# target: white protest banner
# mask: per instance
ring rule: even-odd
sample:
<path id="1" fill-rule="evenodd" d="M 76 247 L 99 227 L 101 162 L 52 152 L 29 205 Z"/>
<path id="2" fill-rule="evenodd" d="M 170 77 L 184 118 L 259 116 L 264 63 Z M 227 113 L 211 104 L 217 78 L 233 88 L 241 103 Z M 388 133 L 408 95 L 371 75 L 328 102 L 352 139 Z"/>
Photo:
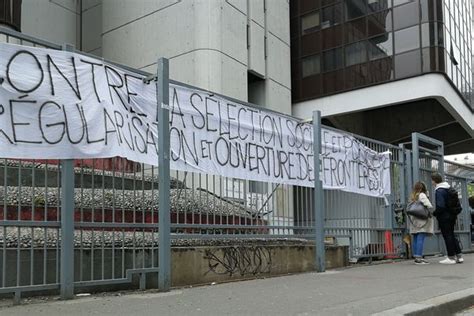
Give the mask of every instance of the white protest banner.
<path id="1" fill-rule="evenodd" d="M 322 135 L 321 176 L 324 188 L 329 189 L 339 189 L 350 192 L 358 193 L 366 195 L 382 197 L 391 193 L 390 170 L 390 154 L 387 152 L 383 153 L 379 153 L 367 147 L 354 137 L 348 134 L 322 128 Z"/>
<path id="2" fill-rule="evenodd" d="M 68 52 L 0 44 L 0 76 L 4 81 L 0 86 L 0 156 L 7 158 L 52 159 L 103 158 L 118 156 L 157 166 L 156 88 L 153 84 L 144 84 L 141 77 L 99 60 Z M 176 170 L 199 172 L 249 180 L 272 182 L 312 187 L 314 183 L 312 136 L 312 125 L 299 122 L 291 117 L 259 109 L 199 90 L 178 85 L 170 85 L 170 113 L 171 167 Z M 390 194 L 389 154 L 374 152 L 349 135 L 323 129 L 322 175 L 324 187 L 375 196 Z"/>
<path id="3" fill-rule="evenodd" d="M 312 186 L 314 181 L 312 139 L 312 125 L 300 123 L 293 118 L 230 101 L 224 98 L 196 90 L 178 86 L 173 86 L 170 90 L 171 154 L 172 166 L 179 170 L 183 170 L 223 175 L 230 177 L 251 180 L 308 186 Z"/>
<path id="4" fill-rule="evenodd" d="M 68 52 L 4 44 L 0 44 L 0 77 L 4 80 L 0 87 L 0 156 L 8 158 L 48 159 L 99 158 L 118 156 L 125 157 L 131 160 L 153 164 L 157 161 L 156 105 L 154 89 L 143 84 L 141 78 L 106 64 L 99 60 Z"/>

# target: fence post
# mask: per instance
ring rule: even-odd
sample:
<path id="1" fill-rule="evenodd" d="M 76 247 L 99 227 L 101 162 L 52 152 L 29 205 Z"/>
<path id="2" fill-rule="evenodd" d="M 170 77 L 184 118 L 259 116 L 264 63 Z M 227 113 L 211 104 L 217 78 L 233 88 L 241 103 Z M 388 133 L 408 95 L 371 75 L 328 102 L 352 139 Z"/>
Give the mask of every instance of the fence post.
<path id="1" fill-rule="evenodd" d="M 407 150 L 406 150 L 404 145 L 399 145 L 400 151 L 399 149 L 399 154 L 398 161 L 400 165 L 399 178 L 398 184 L 400 192 L 400 204 L 404 205 L 405 204 L 407 200 L 406 195 L 406 186 L 407 170 L 406 172 L 407 164 Z"/>
<path id="2" fill-rule="evenodd" d="M 470 229 L 471 225 L 470 206 L 469 205 L 468 179 L 466 178 L 461 180 L 460 181 L 461 187 L 460 191 L 461 195 L 461 205 L 463 210 L 461 214 L 462 222 L 465 223 L 464 227 L 464 231 L 465 230 L 469 231 L 468 240 L 469 242 L 471 239 L 471 233 Z M 471 241 L 466 244 L 471 245 Z"/>
<path id="3" fill-rule="evenodd" d="M 162 291 L 169 291 L 171 283 L 171 255 L 170 232 L 170 159 L 169 161 L 170 149 L 169 118 L 169 61 L 165 58 L 158 59 L 157 81 L 156 85 L 157 99 L 158 142 L 158 150 L 159 168 L 158 172 L 159 178 L 159 259 L 158 288 Z"/>
<path id="4" fill-rule="evenodd" d="M 324 199 L 322 183 L 320 176 L 320 167 L 321 163 L 320 159 L 321 149 L 321 111 L 313 111 L 313 141 L 314 163 L 314 201 L 313 205 L 314 209 L 315 227 L 315 240 L 316 256 L 315 260 L 317 272 L 325 272 L 325 253 L 324 236 L 325 238 L 324 223 L 325 219 L 324 212 L 324 204 L 323 197 Z"/>
<path id="5" fill-rule="evenodd" d="M 405 188 L 406 196 L 405 194 L 406 199 L 405 200 L 407 201 L 412 188 L 412 184 L 414 183 L 413 178 L 413 170 L 412 166 L 413 160 L 413 152 L 409 150 L 407 150 L 406 155 L 406 165 L 407 163 L 406 172 L 407 172 L 406 177 Z"/>
<path id="6" fill-rule="evenodd" d="M 60 293 L 61 299 L 68 299 L 73 298 L 74 294 L 74 210 L 75 206 L 74 197 L 74 160 L 70 159 L 65 160 L 61 160 L 61 242 L 60 265 Z M 64 51 L 74 52 L 74 46 L 67 44 L 62 46 Z"/>
<path id="7" fill-rule="evenodd" d="M 410 187 L 415 183 L 419 181 L 420 177 L 419 172 L 419 141 L 418 134 L 416 133 L 412 133 L 412 175 L 413 183 L 409 183 Z"/>

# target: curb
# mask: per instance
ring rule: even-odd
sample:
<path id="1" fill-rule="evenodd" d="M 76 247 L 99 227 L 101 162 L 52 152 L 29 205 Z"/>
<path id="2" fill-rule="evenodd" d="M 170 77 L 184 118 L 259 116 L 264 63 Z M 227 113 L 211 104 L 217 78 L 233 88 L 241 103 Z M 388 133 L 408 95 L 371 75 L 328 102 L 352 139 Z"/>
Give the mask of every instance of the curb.
<path id="1" fill-rule="evenodd" d="M 468 308 L 474 305 L 474 288 L 468 288 L 468 289 L 432 298 L 421 302 L 408 304 L 392 309 L 380 312 L 381 313 L 371 314 L 374 316 L 392 316 L 399 315 L 422 316 L 439 316 L 450 315 Z"/>

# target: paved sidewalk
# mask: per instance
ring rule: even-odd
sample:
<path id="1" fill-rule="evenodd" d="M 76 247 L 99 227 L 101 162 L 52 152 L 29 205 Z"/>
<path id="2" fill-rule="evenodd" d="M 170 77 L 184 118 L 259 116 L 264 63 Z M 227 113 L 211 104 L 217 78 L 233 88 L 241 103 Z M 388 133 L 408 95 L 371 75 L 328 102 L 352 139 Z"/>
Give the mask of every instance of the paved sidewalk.
<path id="1" fill-rule="evenodd" d="M 65 315 L 69 316 L 80 315 L 222 315 L 367 315 L 395 308 L 400 306 L 424 301 L 439 296 L 468 289 L 474 287 L 474 254 L 467 254 L 464 264 L 448 265 L 438 265 L 439 257 L 429 259 L 431 265 L 417 266 L 410 261 L 352 267 L 347 269 L 330 271 L 322 274 L 310 273 L 280 277 L 175 290 L 168 293 L 135 293 L 119 296 L 93 296 L 67 301 L 57 301 L 4 308 L 0 309 L 0 315 L 29 315 L 42 316 Z"/>

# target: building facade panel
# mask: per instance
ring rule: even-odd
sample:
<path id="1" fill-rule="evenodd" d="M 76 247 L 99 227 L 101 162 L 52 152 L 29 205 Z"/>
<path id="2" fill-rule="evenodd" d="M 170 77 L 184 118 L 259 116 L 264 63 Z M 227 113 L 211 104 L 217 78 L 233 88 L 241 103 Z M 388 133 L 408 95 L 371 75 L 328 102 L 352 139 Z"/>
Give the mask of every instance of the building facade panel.
<path id="1" fill-rule="evenodd" d="M 248 14 L 250 19 L 264 28 L 265 26 L 265 0 L 256 0 L 252 1 L 249 1 L 249 10 Z"/>
<path id="2" fill-rule="evenodd" d="M 246 0 L 226 0 L 224 1 L 234 7 L 242 13 L 246 13 L 248 9 L 247 10 L 248 1 Z"/>
<path id="3" fill-rule="evenodd" d="M 87 10 L 92 8 L 98 5 L 101 5 L 103 0 L 83 0 L 82 3 L 82 8 L 83 10 Z"/>
<path id="4" fill-rule="evenodd" d="M 102 40 L 102 6 L 101 1 L 95 1 L 85 6 L 83 2 L 82 9 L 82 17 L 81 38 L 82 40 L 78 48 L 86 52 L 101 56 Z"/>
<path id="5" fill-rule="evenodd" d="M 60 43 L 67 43 L 78 47 L 80 46 L 79 17 L 80 8 L 77 1 L 72 0 L 68 1 L 65 0 L 61 2 L 29 0 L 23 0 L 21 12 L 22 17 L 21 22 L 21 31 L 26 34 L 39 37 L 52 42 Z"/>
<path id="6" fill-rule="evenodd" d="M 266 80 L 265 82 L 266 100 L 267 104 L 271 104 L 271 109 L 279 112 L 291 115 L 292 111 L 291 105 L 288 105 L 291 98 L 291 90 L 272 80 Z"/>
<path id="7" fill-rule="evenodd" d="M 290 49 L 287 44 L 283 42 L 278 38 L 269 33 L 267 40 L 267 76 L 271 79 L 279 83 L 284 86 L 288 89 L 291 89 L 290 66 Z"/>
<path id="8" fill-rule="evenodd" d="M 251 71 L 256 74 L 264 78 L 266 76 L 265 53 L 265 30 L 263 27 L 251 20 L 249 26 L 248 66 L 249 71 Z"/>
<path id="9" fill-rule="evenodd" d="M 288 0 L 274 0 L 270 1 L 266 0 L 265 11 L 267 21 L 267 25 L 268 29 L 273 35 L 289 45 L 290 43 L 289 15 L 289 5 Z"/>
<path id="10" fill-rule="evenodd" d="M 178 3 L 182 1 L 178 0 L 157 0 L 149 1 L 151 0 L 141 1 L 117 0 L 103 0 L 104 15 L 102 31 L 105 33 L 124 25 L 145 17 L 156 12 L 158 12 Z"/>
<path id="11" fill-rule="evenodd" d="M 140 68 L 157 62 L 158 55 L 169 58 L 193 51 L 196 47 L 195 42 L 200 33 L 195 34 L 196 30 L 194 25 L 199 22 L 195 20 L 195 15 L 191 3 L 182 3 L 168 7 L 166 10 L 159 11 L 109 32 L 104 33 L 102 37 L 103 53 L 104 57 L 130 66 Z M 103 17 L 104 21 L 111 18 L 108 15 L 112 8 L 110 3 L 104 2 L 103 7 Z M 172 36 L 175 38 L 180 38 L 180 41 L 172 40 Z M 115 15 L 120 13 L 112 13 Z"/>
<path id="12" fill-rule="evenodd" d="M 248 35 L 246 31 L 247 27 L 247 15 L 235 10 L 234 7 L 227 5 L 221 7 L 216 5 L 211 0 L 212 7 L 211 20 L 208 31 L 210 38 L 215 39 L 215 43 L 210 43 L 209 47 L 217 49 L 221 51 L 225 54 L 234 58 L 244 65 L 248 65 L 247 38 Z M 201 32 L 205 33 L 205 31 L 201 29 Z"/>

